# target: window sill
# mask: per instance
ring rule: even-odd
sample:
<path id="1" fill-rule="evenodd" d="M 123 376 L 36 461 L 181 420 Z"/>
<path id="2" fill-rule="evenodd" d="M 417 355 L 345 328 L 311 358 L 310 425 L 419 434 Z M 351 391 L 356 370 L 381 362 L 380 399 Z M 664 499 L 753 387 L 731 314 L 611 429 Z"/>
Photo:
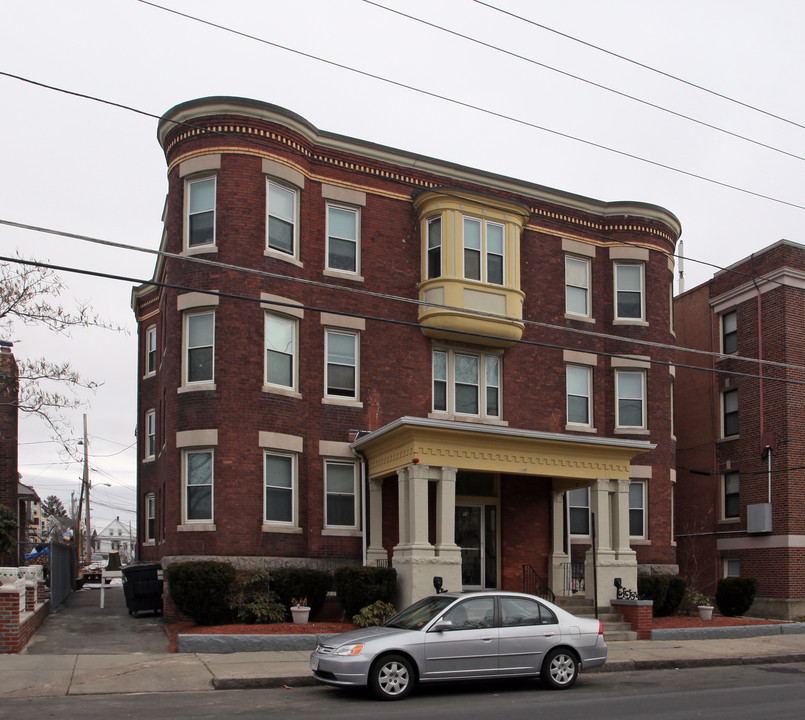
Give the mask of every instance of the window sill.
<path id="1" fill-rule="evenodd" d="M 263 253 L 264 257 L 283 261 L 301 268 L 305 266 L 297 257 L 285 254 L 279 251 L 275 251 L 267 248 Z"/>
<path id="2" fill-rule="evenodd" d="M 153 547 L 156 545 L 155 540 L 147 540 L 143 541 L 143 547 Z"/>
<path id="3" fill-rule="evenodd" d="M 740 516 L 735 518 L 720 518 L 718 522 L 721 524 L 735 525 L 740 523 Z"/>
<path id="4" fill-rule="evenodd" d="M 428 419 L 437 419 L 468 423 L 473 423 L 508 427 L 509 422 L 496 418 L 486 418 L 478 416 L 438 412 L 432 412 L 428 414 Z"/>
<path id="5" fill-rule="evenodd" d="M 735 434 L 737 435 L 728 436 L 719 438 L 715 441 L 717 444 L 722 443 L 734 441 L 740 439 L 740 434 Z"/>
<path id="6" fill-rule="evenodd" d="M 364 282 L 364 277 L 356 273 L 352 273 L 344 271 L 340 271 L 331 269 L 323 269 L 323 276 L 337 278 L 359 282 Z"/>
<path id="7" fill-rule="evenodd" d="M 648 539 L 642 538 L 636 538 L 630 537 L 629 542 L 630 546 L 648 546 L 652 545 L 652 541 Z"/>
<path id="8" fill-rule="evenodd" d="M 597 428 L 589 426 L 572 424 L 566 424 L 565 429 L 567 431 L 571 431 L 589 433 L 593 434 L 598 432 Z"/>
<path id="9" fill-rule="evenodd" d="M 143 381 L 157 376 L 155 371 L 144 374 L 142 377 Z"/>
<path id="10" fill-rule="evenodd" d="M 263 523 L 262 528 L 262 532 L 267 533 L 290 534 L 297 534 L 301 535 L 303 532 L 302 528 L 288 525 L 281 525 L 270 523 Z"/>
<path id="11" fill-rule="evenodd" d="M 143 458 L 142 462 L 144 463 L 142 464 L 149 464 L 155 462 L 156 459 L 155 456 L 149 456 L 144 458 Z"/>
<path id="12" fill-rule="evenodd" d="M 613 325 L 626 326 L 648 327 L 650 322 L 640 319 L 613 319 Z"/>
<path id="13" fill-rule="evenodd" d="M 204 523 L 201 522 L 197 523 L 188 523 L 177 526 L 177 532 L 211 532 L 216 531 L 216 525 L 213 523 Z"/>
<path id="14" fill-rule="evenodd" d="M 650 436 L 650 431 L 645 428 L 617 428 L 614 430 L 614 434 L 619 435 L 633 435 Z"/>
<path id="15" fill-rule="evenodd" d="M 183 256 L 191 256 L 203 254 L 217 253 L 218 249 L 217 245 L 207 245 L 205 246 L 201 246 L 190 248 L 185 248 L 182 253 Z"/>
<path id="16" fill-rule="evenodd" d="M 181 394 L 193 392 L 214 391 L 218 388 L 215 383 L 199 383 L 197 384 L 180 386 L 177 390 L 177 394 Z"/>
<path id="17" fill-rule="evenodd" d="M 359 408 L 363 408 L 363 402 L 349 399 L 332 398 L 326 397 L 322 399 L 322 404 L 327 405 L 332 405 L 346 407 Z"/>
<path id="18" fill-rule="evenodd" d="M 280 395 L 297 399 L 302 399 L 302 394 L 290 388 L 286 388 L 270 385 L 263 385 L 262 389 L 263 393 Z"/>
<path id="19" fill-rule="evenodd" d="M 588 316 L 577 315 L 566 312 L 564 316 L 566 320 L 570 320 L 588 323 L 595 324 L 596 322 L 595 318 Z"/>
<path id="20" fill-rule="evenodd" d="M 345 537 L 361 537 L 363 533 L 359 530 L 355 529 L 346 529 L 329 528 L 322 530 L 322 536 Z"/>

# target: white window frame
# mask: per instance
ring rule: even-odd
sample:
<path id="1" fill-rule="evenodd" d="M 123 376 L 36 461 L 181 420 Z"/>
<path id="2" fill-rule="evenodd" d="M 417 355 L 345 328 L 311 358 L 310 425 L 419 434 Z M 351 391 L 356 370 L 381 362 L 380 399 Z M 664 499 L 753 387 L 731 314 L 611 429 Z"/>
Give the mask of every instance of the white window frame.
<path id="1" fill-rule="evenodd" d="M 593 368 L 590 366 L 574 364 L 566 364 L 566 420 L 568 425 L 576 425 L 582 427 L 592 427 L 593 423 L 592 410 L 592 394 Z M 579 397 L 586 398 L 587 422 L 580 422 L 571 418 L 570 401 L 571 397 Z M 577 372 L 584 372 L 587 386 L 586 395 L 580 395 L 576 393 L 571 393 L 570 384 L 570 374 Z"/>
<path id="2" fill-rule="evenodd" d="M 426 279 L 431 279 L 441 277 L 443 273 L 443 245 L 442 230 L 443 226 L 442 215 L 431 218 L 427 221 L 426 275 Z M 434 234 L 430 230 L 438 225 L 439 230 L 437 239 Z M 438 257 L 438 268 L 434 267 L 437 264 L 431 259 Z"/>
<path id="3" fill-rule="evenodd" d="M 735 438 L 739 437 L 740 429 L 740 424 L 739 407 L 740 409 L 738 390 L 737 388 L 729 388 L 722 391 L 721 396 L 721 414 L 722 438 Z M 727 434 L 727 417 L 728 413 L 731 417 L 734 414 L 736 418 L 737 431 L 734 433 Z M 736 406 L 734 410 L 727 410 L 728 398 L 734 397 Z"/>
<path id="4" fill-rule="evenodd" d="M 324 382 L 325 380 L 324 392 L 326 398 L 357 401 L 360 396 L 360 333 L 356 331 L 352 331 L 335 328 L 325 328 L 325 365 Z M 354 390 L 352 395 L 329 392 L 331 386 L 330 379 L 330 369 L 331 365 L 341 367 L 352 367 L 354 374 Z M 335 335 L 353 338 L 354 360 L 352 364 L 335 362 L 330 360 L 330 351 L 331 337 Z"/>
<path id="5" fill-rule="evenodd" d="M 723 578 L 737 577 L 741 577 L 740 572 L 740 558 L 723 558 Z"/>
<path id="6" fill-rule="evenodd" d="M 330 529 L 355 530 L 359 528 L 359 491 L 357 465 L 354 461 L 337 459 L 324 459 L 324 527 Z M 343 496 L 352 495 L 353 499 L 352 509 L 353 517 L 353 523 L 348 525 L 335 524 L 330 522 L 329 513 L 329 505 L 328 501 L 330 496 Z M 349 466 L 352 470 L 353 484 L 351 493 L 331 492 L 329 488 L 329 469 L 335 466 Z"/>
<path id="7" fill-rule="evenodd" d="M 737 310 L 731 310 L 720 315 L 720 324 L 721 352 L 726 355 L 733 354 L 737 354 Z M 735 348 L 727 350 L 727 341 L 728 337 L 735 342 Z"/>
<path id="8" fill-rule="evenodd" d="M 463 277 L 468 280 L 476 281 L 501 287 L 506 286 L 506 227 L 503 223 L 486 220 L 464 214 L 462 218 L 462 261 Z M 501 277 L 500 282 L 489 280 L 489 261 L 492 256 L 500 257 L 501 269 Z M 468 251 L 478 255 L 479 277 L 472 277 L 468 276 L 466 259 Z M 467 245 L 468 235 L 466 231 L 468 222 L 477 225 L 479 229 L 479 247 L 471 247 Z M 501 233 L 501 245 L 500 252 L 495 252 L 490 248 L 489 227 L 499 228 Z"/>
<path id="9" fill-rule="evenodd" d="M 647 535 L 647 482 L 640 480 L 630 480 L 629 491 L 629 537 L 633 539 L 646 539 Z M 640 512 L 641 520 L 641 530 L 639 534 L 632 534 L 632 520 L 633 512 Z M 633 498 L 632 489 L 640 487 L 640 507 L 633 506 Z"/>
<path id="10" fill-rule="evenodd" d="M 182 485 L 183 501 L 183 523 L 188 525 L 197 524 L 210 524 L 214 523 L 214 448 L 195 448 L 183 451 Z M 201 518 L 189 518 L 190 507 L 189 490 L 191 486 L 189 482 L 190 478 L 190 456 L 208 454 L 210 459 L 210 475 L 208 483 L 194 483 L 191 487 L 209 487 L 210 499 L 210 510 L 209 517 Z"/>
<path id="11" fill-rule="evenodd" d="M 568 532 L 571 537 L 589 537 L 591 532 L 590 513 L 590 497 L 591 491 L 589 487 L 577 488 L 567 491 L 568 525 Z M 586 511 L 586 532 L 582 533 L 573 533 L 572 510 L 577 510 L 581 509 Z M 586 495 L 586 500 L 583 505 L 578 501 L 578 497 L 583 491 Z"/>
<path id="12" fill-rule="evenodd" d="M 736 521 L 740 520 L 740 473 L 736 471 L 727 471 L 722 473 L 721 478 L 721 519 L 724 521 Z M 728 494 L 736 496 L 738 505 L 736 514 L 732 515 L 727 515 L 727 502 Z M 737 482 L 737 492 L 728 493 L 728 479 L 735 479 Z"/>
<path id="13" fill-rule="evenodd" d="M 266 251 L 290 258 L 298 258 L 299 254 L 298 241 L 298 202 L 299 196 L 297 190 L 286 185 L 267 178 L 266 193 Z M 271 245 L 270 228 L 272 217 L 291 225 L 291 250 L 289 251 Z M 277 213 L 272 211 L 271 200 L 272 188 L 282 193 L 286 193 L 292 197 L 292 218 L 283 217 Z"/>
<path id="14" fill-rule="evenodd" d="M 264 450 L 263 491 L 263 524 L 287 527 L 298 527 L 298 456 L 294 453 L 282 452 L 274 450 Z M 272 489 L 276 491 L 290 492 L 291 501 L 291 517 L 287 520 L 268 518 L 269 502 L 269 493 Z M 269 457 L 282 458 L 288 460 L 290 471 L 290 487 L 270 484 L 268 475 Z"/>
<path id="15" fill-rule="evenodd" d="M 360 276 L 361 267 L 361 208 L 333 202 L 326 202 L 326 269 L 330 271 L 350 275 Z M 354 268 L 350 269 L 338 268 L 331 265 L 331 238 L 354 244 Z M 335 210 L 350 213 L 354 216 L 354 226 L 355 238 L 337 237 L 331 234 L 331 210 Z"/>
<path id="16" fill-rule="evenodd" d="M 210 248 L 216 246 L 217 238 L 217 179 L 216 175 L 209 175 L 190 179 L 185 180 L 186 200 L 185 225 L 185 248 L 188 250 L 197 250 L 201 248 Z M 191 244 L 191 217 L 198 214 L 206 213 L 207 212 L 212 212 L 213 221 L 212 224 L 212 238 L 210 242 L 195 244 Z M 193 188 L 196 185 L 210 181 L 213 183 L 213 201 L 212 208 L 207 208 L 195 212 L 191 212 Z"/>
<path id="17" fill-rule="evenodd" d="M 433 413 L 442 415 L 468 417 L 477 417 L 498 420 L 502 418 L 503 404 L 503 380 L 502 355 L 495 353 L 479 353 L 449 348 L 438 347 L 433 349 L 432 358 L 432 403 Z M 474 385 L 469 383 L 459 383 L 456 377 L 456 361 L 457 357 L 470 357 L 477 360 L 477 383 L 475 383 L 478 412 L 474 413 L 458 410 L 456 406 L 456 389 L 458 385 Z M 437 377 L 437 357 L 443 357 L 445 362 L 445 377 Z M 490 390 L 495 392 L 497 400 L 497 413 L 490 412 Z M 437 385 L 444 388 L 444 407 L 437 405 Z M 490 373 L 496 365 L 497 372 L 497 384 L 492 383 Z"/>
<path id="18" fill-rule="evenodd" d="M 145 332 L 145 376 L 151 376 L 156 373 L 157 361 L 157 329 L 156 325 L 149 325 Z"/>
<path id="19" fill-rule="evenodd" d="M 647 428 L 647 386 L 646 371 L 637 369 L 616 369 L 615 374 L 615 397 L 616 429 L 629 430 L 639 430 Z M 633 401 L 639 400 L 641 404 L 641 421 L 639 425 L 626 425 L 621 422 L 621 401 Z M 621 389 L 621 380 L 627 375 L 635 375 L 640 377 L 641 385 L 641 393 L 640 397 L 622 396 Z"/>
<path id="20" fill-rule="evenodd" d="M 154 544 L 156 537 L 156 497 L 154 493 L 148 493 L 144 499 L 145 514 L 144 541 L 147 544 Z"/>
<path id="21" fill-rule="evenodd" d="M 215 310 L 204 310 L 196 312 L 185 312 L 183 320 L 183 385 L 191 387 L 197 385 L 208 385 L 214 383 L 215 379 Z M 192 350 L 205 347 L 211 347 L 212 356 L 210 377 L 191 381 L 189 377 L 190 373 L 190 354 Z M 191 318 L 200 317 L 206 315 L 211 316 L 212 328 L 212 346 L 202 345 L 190 347 L 190 326 Z"/>
<path id="22" fill-rule="evenodd" d="M 296 391 L 298 383 L 298 320 L 278 313 L 266 312 L 264 319 L 264 381 L 267 386 L 283 388 Z M 286 384 L 269 381 L 269 351 L 277 354 L 290 356 L 291 372 L 290 384 Z M 287 324 L 291 327 L 291 349 L 285 351 L 269 347 L 269 324 L 271 320 Z"/>
<path id="23" fill-rule="evenodd" d="M 591 271 L 592 265 L 590 259 L 574 255 L 565 254 L 565 314 L 587 318 L 591 317 Z M 584 292 L 584 310 L 581 312 L 571 309 L 569 296 L 571 289 L 580 290 Z M 570 277 L 571 273 L 569 269 L 574 263 L 584 266 L 584 284 L 582 285 L 571 281 Z"/>
<path id="24" fill-rule="evenodd" d="M 153 460 L 156 455 L 156 409 L 149 409 L 145 414 L 145 433 L 144 456 L 144 460 Z"/>
<path id="25" fill-rule="evenodd" d="M 614 317 L 616 321 L 627 322 L 645 322 L 646 312 L 645 283 L 645 263 L 641 262 L 614 262 Z M 635 293 L 639 294 L 640 312 L 638 317 L 630 316 L 621 316 L 619 312 L 619 305 L 618 298 L 621 293 Z M 619 269 L 637 269 L 639 277 L 639 290 L 621 288 L 621 279 Z"/>

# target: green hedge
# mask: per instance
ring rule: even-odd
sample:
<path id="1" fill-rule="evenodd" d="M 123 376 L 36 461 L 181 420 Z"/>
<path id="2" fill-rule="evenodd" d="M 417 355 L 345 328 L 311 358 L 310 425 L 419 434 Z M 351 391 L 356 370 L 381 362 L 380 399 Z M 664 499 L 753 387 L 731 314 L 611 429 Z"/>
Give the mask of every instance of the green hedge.
<path id="1" fill-rule="evenodd" d="M 717 584 L 716 602 L 721 613 L 727 616 L 739 616 L 745 614 L 753 604 L 759 585 L 758 580 L 754 578 L 744 578 L 734 577 L 719 580 Z"/>
<path id="2" fill-rule="evenodd" d="M 236 577 L 236 573 L 233 567 L 227 563 L 214 561 L 189 561 L 169 565 L 165 571 L 170 596 L 177 609 L 200 625 L 210 625 L 228 621 L 230 589 Z"/>
<path id="3" fill-rule="evenodd" d="M 664 602 L 659 609 L 654 611 L 654 616 L 670 616 L 675 614 L 679 609 L 685 596 L 687 588 L 687 583 L 685 579 L 680 576 L 668 576 L 668 586 Z"/>
<path id="4" fill-rule="evenodd" d="M 332 584 L 332 577 L 329 572 L 306 568 L 282 568 L 269 571 L 269 585 L 271 592 L 275 593 L 279 600 L 286 607 L 286 616 L 290 618 L 290 607 L 293 601 L 306 598 L 307 604 L 311 609 L 310 616 L 312 620 L 316 619 L 326 599 L 327 594 Z"/>
<path id="5" fill-rule="evenodd" d="M 359 613 L 361 609 L 380 600 L 390 604 L 394 602 L 396 591 L 396 570 L 392 568 L 347 566 L 336 569 L 334 576 L 335 590 L 348 618 Z"/>
<path id="6" fill-rule="evenodd" d="M 659 612 L 665 604 L 670 582 L 668 575 L 640 575 L 638 578 L 638 593 L 641 598 L 653 601 L 653 615 L 657 616 Z"/>

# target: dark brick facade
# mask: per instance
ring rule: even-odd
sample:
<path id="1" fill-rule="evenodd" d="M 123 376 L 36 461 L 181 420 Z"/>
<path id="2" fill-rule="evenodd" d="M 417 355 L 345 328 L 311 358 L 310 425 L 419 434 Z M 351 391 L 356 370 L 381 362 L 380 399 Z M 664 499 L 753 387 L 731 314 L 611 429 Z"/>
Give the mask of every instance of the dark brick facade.
<path id="1" fill-rule="evenodd" d="M 160 138 L 167 155 L 169 187 L 162 252 L 153 280 L 165 286 L 136 288 L 133 307 L 139 323 L 138 440 L 139 557 L 145 561 L 178 556 L 219 556 L 325 564 L 361 561 L 362 541 L 359 533 L 327 533 L 325 526 L 324 453 L 319 443 L 348 443 L 356 431 L 374 431 L 402 417 L 428 418 L 433 410 L 431 367 L 434 342 L 418 325 L 419 283 L 424 279 L 422 226 L 412 198 L 430 188 L 454 188 L 527 207 L 531 216 L 519 240 L 519 289 L 525 294 L 523 339 L 503 351 L 502 418 L 509 427 L 566 435 L 565 349 L 598 355 L 593 376 L 593 434 L 598 437 L 649 441 L 657 447 L 633 461 L 651 468 L 647 502 L 647 540 L 635 545 L 640 564 L 676 563 L 671 526 L 671 470 L 675 465 L 675 445 L 670 421 L 672 349 L 645 346 L 646 342 L 672 345 L 669 262 L 679 230 L 674 217 L 661 208 L 634 203 L 612 205 L 319 131 L 289 112 L 255 101 L 208 99 L 177 107 L 165 117 L 187 119 L 188 125 L 160 124 Z M 509 474 L 499 482 L 500 584 L 519 589 L 521 564 L 528 562 L 547 575 L 552 535 L 551 484 Z M 298 527 L 291 532 L 266 531 L 263 526 L 264 458 L 258 440 L 260 432 L 299 437 L 304 447 L 298 454 Z M 264 392 L 264 311 L 261 292 L 300 303 L 298 394 Z M 214 529 L 197 531 L 182 525 L 182 456 L 176 433 L 216 429 L 214 449 Z M 182 296 L 202 289 L 223 294 L 209 302 L 215 307 L 214 388 L 187 392 L 182 382 L 183 330 Z M 362 325 L 359 341 L 359 405 L 323 403 L 325 379 L 324 313 L 341 313 Z M 291 262 L 266 252 L 266 158 L 304 177 L 298 205 L 299 255 Z M 326 205 L 322 192 L 333 187 L 348 193 L 366 193 L 360 214 L 360 280 L 325 272 Z M 182 163 L 220 154 L 220 166 L 210 172 L 217 178 L 214 252 L 189 254 L 184 245 L 186 201 Z M 658 360 L 647 369 L 647 430 L 636 434 L 616 432 L 613 354 Z M 613 248 L 644 252 L 646 324 L 614 324 Z M 591 247 L 593 317 L 588 321 L 568 319 L 564 309 L 566 240 Z M 389 552 L 398 539 L 398 500 L 394 477 L 383 486 L 383 545 Z M 146 461 L 144 418 L 148 409 L 156 412 L 156 453 Z M 157 326 L 156 373 L 146 369 L 146 330 Z M 154 494 L 156 510 L 154 540 L 146 543 L 145 497 Z M 183 261 L 182 255 L 199 257 L 238 269 Z M 470 339 L 466 343 L 442 342 L 446 347 L 483 350 Z"/>

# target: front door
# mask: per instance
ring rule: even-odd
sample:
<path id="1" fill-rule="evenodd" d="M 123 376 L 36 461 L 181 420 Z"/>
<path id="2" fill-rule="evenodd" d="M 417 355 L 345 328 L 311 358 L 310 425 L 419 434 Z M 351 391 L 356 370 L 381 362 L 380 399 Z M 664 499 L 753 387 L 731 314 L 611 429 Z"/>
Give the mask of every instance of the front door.
<path id="1" fill-rule="evenodd" d="M 462 586 L 464 590 L 477 589 L 497 589 L 497 568 L 498 564 L 497 551 L 497 506 L 488 504 L 456 504 L 455 542 L 461 548 L 462 566 Z"/>

